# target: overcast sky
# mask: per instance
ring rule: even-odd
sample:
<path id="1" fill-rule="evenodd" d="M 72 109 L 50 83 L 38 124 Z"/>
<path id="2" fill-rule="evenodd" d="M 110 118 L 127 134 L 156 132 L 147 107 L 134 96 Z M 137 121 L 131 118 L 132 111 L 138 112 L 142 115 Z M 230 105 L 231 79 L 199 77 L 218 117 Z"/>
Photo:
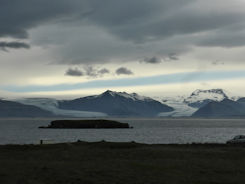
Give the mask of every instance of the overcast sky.
<path id="1" fill-rule="evenodd" d="M 135 92 L 145 95 L 156 96 L 181 95 L 185 93 L 189 93 L 197 89 L 223 88 L 237 95 L 245 95 L 245 10 L 245 0 L 132 0 L 15 0 L 1 0 L 0 7 L 0 96 L 43 96 L 58 97 L 81 96 L 99 93 L 108 89 L 120 91 Z"/>

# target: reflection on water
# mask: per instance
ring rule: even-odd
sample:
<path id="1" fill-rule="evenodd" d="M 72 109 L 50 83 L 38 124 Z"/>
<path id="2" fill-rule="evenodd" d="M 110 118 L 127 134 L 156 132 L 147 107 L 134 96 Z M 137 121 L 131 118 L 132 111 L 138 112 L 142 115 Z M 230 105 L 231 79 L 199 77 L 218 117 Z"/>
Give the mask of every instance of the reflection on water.
<path id="1" fill-rule="evenodd" d="M 54 142 L 67 142 L 80 140 L 87 141 L 100 141 L 102 140 L 119 142 L 134 141 L 144 143 L 187 143 L 198 142 L 202 143 L 207 142 L 214 142 L 223 143 L 234 136 L 240 134 L 245 134 L 245 119 L 227 119 L 223 120 L 207 119 L 206 120 L 200 119 L 115 119 L 120 121 L 129 123 L 135 129 L 38 129 L 38 127 L 48 125 L 51 120 L 49 119 L 0 119 L 0 144 L 27 144 L 31 143 L 35 144 L 38 143 L 40 139 L 52 140 Z"/>

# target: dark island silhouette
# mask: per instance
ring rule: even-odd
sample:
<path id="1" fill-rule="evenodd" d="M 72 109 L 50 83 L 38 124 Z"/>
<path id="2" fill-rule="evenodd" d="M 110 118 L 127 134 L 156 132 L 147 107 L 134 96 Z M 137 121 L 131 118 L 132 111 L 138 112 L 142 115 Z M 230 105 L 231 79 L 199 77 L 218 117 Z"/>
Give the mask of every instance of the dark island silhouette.
<path id="1" fill-rule="evenodd" d="M 38 128 L 45 128 L 62 129 L 88 129 L 92 128 L 96 129 L 105 128 L 131 128 L 128 123 L 123 123 L 112 120 L 94 119 L 92 120 L 55 120 L 50 123 L 50 125 L 46 126 L 48 127 L 42 126 Z"/>

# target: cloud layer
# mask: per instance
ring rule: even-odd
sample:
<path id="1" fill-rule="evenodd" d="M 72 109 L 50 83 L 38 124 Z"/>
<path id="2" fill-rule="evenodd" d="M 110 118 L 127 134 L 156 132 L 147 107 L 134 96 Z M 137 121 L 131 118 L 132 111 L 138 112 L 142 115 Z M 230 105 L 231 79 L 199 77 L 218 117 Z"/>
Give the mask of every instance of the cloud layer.
<path id="1" fill-rule="evenodd" d="M 121 67 L 117 69 L 116 72 L 117 75 L 133 75 L 133 73 L 130 69 L 123 67 Z"/>
<path id="2" fill-rule="evenodd" d="M 45 85 L 72 84 L 82 81 L 91 81 L 103 78 L 103 80 L 157 76 L 165 74 L 189 72 L 194 75 L 184 76 L 183 81 L 199 78 L 198 73 L 216 71 L 235 71 L 245 67 L 244 59 L 245 39 L 245 0 L 239 0 L 148 0 L 54 0 L 1 0 L 0 7 L 0 87 L 2 88 L 6 85 L 22 86 L 27 85 Z"/>
<path id="3" fill-rule="evenodd" d="M 106 0 L 102 1 L 92 0 L 54 0 L 51 2 L 47 0 L 38 1 L 26 0 L 21 1 L 17 0 L 2 0 L 0 8 L 0 38 L 10 37 L 21 39 L 26 39 L 31 35 L 32 44 L 37 45 L 56 45 L 55 49 L 52 51 L 57 63 L 69 64 L 118 62 L 127 61 L 143 60 L 149 63 L 160 63 L 159 58 L 167 58 L 170 60 L 178 60 L 177 56 L 190 51 L 194 47 L 239 47 L 245 45 L 245 25 L 244 21 L 245 13 L 245 2 L 241 0 L 228 1 L 220 0 L 156 0 L 152 1 L 146 0 L 121 0 L 117 1 L 113 0 Z"/>
<path id="4" fill-rule="evenodd" d="M 0 42 L 0 49 L 5 50 L 3 51 L 8 51 L 6 50 L 10 48 L 14 49 L 18 49 L 20 48 L 29 49 L 30 47 L 30 45 L 26 43 L 22 42 L 2 42 L 4 41 Z"/>
<path id="5" fill-rule="evenodd" d="M 78 77 L 84 76 L 88 77 L 93 78 L 101 77 L 106 74 L 109 74 L 110 72 L 109 70 L 105 68 L 99 69 L 95 68 L 92 66 L 84 66 L 83 69 L 73 68 L 69 68 L 65 73 L 65 75 L 69 76 Z"/>
<path id="6" fill-rule="evenodd" d="M 65 75 L 70 76 L 77 76 L 75 77 L 79 76 L 83 76 L 84 75 L 82 71 L 76 68 L 72 69 L 73 68 L 69 68 L 66 72 Z"/>

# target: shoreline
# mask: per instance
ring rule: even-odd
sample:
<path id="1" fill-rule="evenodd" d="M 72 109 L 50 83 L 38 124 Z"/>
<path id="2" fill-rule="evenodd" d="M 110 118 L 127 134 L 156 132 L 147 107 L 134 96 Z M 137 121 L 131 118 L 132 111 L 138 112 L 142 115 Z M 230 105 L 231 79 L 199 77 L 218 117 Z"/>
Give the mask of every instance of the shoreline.
<path id="1" fill-rule="evenodd" d="M 224 117 L 210 118 L 206 118 L 188 117 L 182 116 L 184 117 L 62 117 L 58 116 L 58 117 L 19 117 L 13 117 L 15 118 L 9 117 L 0 117 L 0 120 L 61 120 L 59 119 L 66 120 L 70 120 L 68 119 L 77 120 L 89 119 L 93 120 L 96 119 L 117 120 L 121 120 L 119 119 L 126 120 L 245 120 L 245 117 Z"/>
<path id="2" fill-rule="evenodd" d="M 244 146 L 245 148 L 245 143 L 237 143 L 233 144 L 221 143 L 215 143 L 209 142 L 203 143 L 199 142 L 185 143 L 144 143 L 132 141 L 120 142 L 121 141 L 116 142 L 103 140 L 99 141 L 85 141 L 81 140 L 70 142 L 51 142 L 52 140 L 45 140 L 45 139 L 42 141 L 51 141 L 49 142 L 51 143 L 42 143 L 44 144 L 36 143 L 30 143 L 16 144 L 14 143 L 0 144 L 0 147 L 9 146 L 34 146 L 51 145 L 55 146 L 59 145 L 74 144 L 98 144 L 102 143 L 115 144 L 135 144 L 147 146 L 222 146 Z M 40 142 L 42 140 L 41 138 Z"/>

